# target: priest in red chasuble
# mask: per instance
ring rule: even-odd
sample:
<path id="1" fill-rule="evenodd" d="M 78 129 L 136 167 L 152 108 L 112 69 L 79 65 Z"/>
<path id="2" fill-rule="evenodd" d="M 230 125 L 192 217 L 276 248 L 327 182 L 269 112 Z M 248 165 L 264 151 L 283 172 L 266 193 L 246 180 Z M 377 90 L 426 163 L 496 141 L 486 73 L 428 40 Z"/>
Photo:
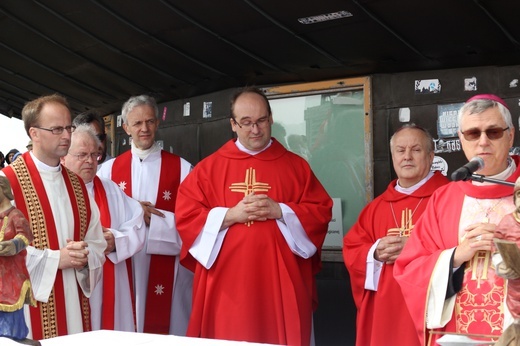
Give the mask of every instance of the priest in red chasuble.
<path id="1" fill-rule="evenodd" d="M 373 345 L 419 345 L 420 341 L 415 330 L 412 318 L 405 306 L 403 295 L 393 275 L 394 262 L 398 258 L 418 219 L 425 209 L 431 195 L 439 187 L 449 182 L 439 171 L 434 172 L 430 170 L 434 156 L 434 144 L 431 135 L 425 130 L 413 124 L 407 124 L 397 130 L 390 140 L 390 147 L 393 165 L 397 178 L 391 182 L 385 192 L 370 203 L 363 209 L 357 221 L 348 232 L 344 238 L 343 254 L 345 263 L 349 272 L 352 290 L 357 309 L 356 332 L 356 346 Z M 397 326 L 400 332 L 394 332 Z"/>
<path id="2" fill-rule="evenodd" d="M 182 239 L 181 261 L 195 271 L 193 298 L 193 309 L 188 328 L 188 336 L 290 345 L 309 345 L 312 341 L 312 315 L 317 306 L 317 295 L 315 277 L 320 268 L 320 252 L 331 217 L 332 201 L 303 158 L 286 150 L 271 134 L 273 119 L 268 100 L 259 89 L 247 88 L 236 93 L 231 102 L 231 128 L 239 138 L 226 142 L 219 150 L 199 163 L 179 187 L 176 206 L 177 226 Z"/>
<path id="3" fill-rule="evenodd" d="M 512 186 L 467 180 L 452 182 L 438 189 L 432 196 L 403 251 L 395 263 L 394 274 L 404 293 L 405 300 L 416 325 L 422 344 L 435 345 L 435 340 L 446 333 L 457 333 L 490 341 L 496 340 L 511 321 L 505 303 L 505 291 L 504 280 L 496 274 L 491 255 L 495 250 L 493 242 L 493 233 L 500 220 L 515 209 Z M 520 176 L 520 157 L 508 155 L 513 142 L 515 130 L 507 104 L 496 95 L 483 94 L 471 97 L 459 111 L 459 136 L 463 151 L 468 161 L 477 156 L 483 159 L 485 165 L 475 173 L 491 178 L 513 182 Z"/>

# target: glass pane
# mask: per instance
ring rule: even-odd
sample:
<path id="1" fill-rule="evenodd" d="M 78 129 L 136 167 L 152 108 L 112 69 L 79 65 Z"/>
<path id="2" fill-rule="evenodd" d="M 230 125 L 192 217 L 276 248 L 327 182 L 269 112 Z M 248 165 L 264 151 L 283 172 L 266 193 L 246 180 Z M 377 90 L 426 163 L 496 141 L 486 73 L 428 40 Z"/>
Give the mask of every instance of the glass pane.
<path id="1" fill-rule="evenodd" d="M 310 163 L 311 167 L 332 198 L 337 198 L 341 203 L 343 234 L 347 231 L 356 220 L 360 212 L 366 203 L 366 185 L 365 130 L 364 99 L 363 89 L 338 93 L 330 93 L 274 99 L 270 100 L 274 122 L 272 133 L 285 147 L 303 157 Z"/>

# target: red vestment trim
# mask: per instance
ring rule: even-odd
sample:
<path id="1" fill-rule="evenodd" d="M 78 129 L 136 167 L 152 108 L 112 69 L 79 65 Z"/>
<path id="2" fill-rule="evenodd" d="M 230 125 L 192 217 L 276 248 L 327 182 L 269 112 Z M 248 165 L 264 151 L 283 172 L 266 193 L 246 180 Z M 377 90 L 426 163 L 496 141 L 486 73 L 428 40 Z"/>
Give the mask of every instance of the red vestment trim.
<path id="1" fill-rule="evenodd" d="M 115 300 L 115 274 L 114 265 L 112 261 L 106 259 L 103 269 L 102 315 L 101 329 L 114 330 Z M 94 193 L 94 197 L 100 211 L 100 217 L 101 225 L 106 228 L 110 228 L 111 224 L 111 220 L 109 206 L 104 187 L 99 177 L 95 176 L 93 181 Z"/>
<path id="2" fill-rule="evenodd" d="M 39 250 L 49 249 L 56 250 L 60 249 L 55 222 L 47 195 L 40 175 L 28 151 L 17 160 L 3 170 L 11 185 L 15 199 L 16 206 L 22 212 L 29 222 L 34 236 L 33 246 Z M 33 338 L 39 340 L 68 334 L 67 328 L 65 302 L 62 271 L 57 270 L 54 286 L 47 303 L 38 302 L 38 307 L 30 307 L 31 323 Z M 74 241 L 82 240 L 87 231 L 91 214 L 90 204 L 88 201 L 86 188 L 77 175 L 62 166 L 61 171 L 70 199 L 73 212 L 74 226 Z M 90 313 L 88 300 L 78 286 L 84 331 L 90 331 Z"/>
<path id="3" fill-rule="evenodd" d="M 169 334 L 170 314 L 174 282 L 175 256 L 157 255 L 151 255 L 147 288 L 144 328 L 143 332 L 161 334 Z M 175 202 L 180 181 L 180 157 L 161 150 L 161 168 L 157 194 L 157 199 L 155 202 L 155 208 L 166 210 L 173 212 L 175 209 Z M 125 182 L 125 187 L 124 192 L 132 198 L 132 185 L 131 172 L 132 154 L 130 150 L 116 157 L 112 169 L 112 180 L 119 184 Z"/>

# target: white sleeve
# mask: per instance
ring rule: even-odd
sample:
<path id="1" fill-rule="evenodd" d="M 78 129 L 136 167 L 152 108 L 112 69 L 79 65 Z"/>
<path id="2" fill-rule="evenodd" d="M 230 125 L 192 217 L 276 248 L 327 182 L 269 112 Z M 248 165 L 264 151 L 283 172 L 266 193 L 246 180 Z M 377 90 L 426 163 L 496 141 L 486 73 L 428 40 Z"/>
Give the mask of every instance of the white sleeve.
<path id="1" fill-rule="evenodd" d="M 448 283 L 450 263 L 453 252 L 457 248 L 453 248 L 442 251 L 437 261 L 430 280 L 430 289 L 427 297 L 426 316 L 426 325 L 428 329 L 442 328 L 451 320 L 453 311 L 455 305 L 456 295 L 446 299 L 446 288 Z"/>
<path id="2" fill-rule="evenodd" d="M 104 254 L 107 244 L 104 238 L 100 221 L 100 215 L 99 210 L 95 202 L 93 197 L 89 195 L 91 210 L 91 217 L 89 227 L 84 239 L 84 240 L 88 245 L 89 254 L 88 255 L 88 267 L 81 270 L 76 270 L 76 278 L 82 290 L 86 297 L 90 297 L 90 294 L 96 285 L 100 282 L 102 275 L 103 265 L 106 259 Z"/>
<path id="3" fill-rule="evenodd" d="M 316 253 L 317 249 L 316 247 L 309 238 L 297 216 L 292 209 L 283 203 L 279 203 L 282 211 L 282 220 L 276 220 L 279 228 L 287 243 L 294 254 L 303 258 L 307 259 L 311 257 Z"/>
<path id="4" fill-rule="evenodd" d="M 206 222 L 202 229 L 189 251 L 192 256 L 202 265 L 207 269 L 211 268 L 218 255 L 228 228 L 220 231 L 220 227 L 221 227 L 226 214 L 229 208 L 219 207 L 215 207 L 209 213 Z"/>
<path id="5" fill-rule="evenodd" d="M 43 250 L 38 250 L 32 246 L 28 246 L 27 249 L 26 264 L 30 277 L 32 289 L 36 300 L 46 303 L 48 300 L 53 287 L 58 269 L 60 257 L 60 251 L 47 249 Z"/>
<path id="6" fill-rule="evenodd" d="M 144 213 L 140 203 L 136 200 L 128 196 L 117 187 L 116 188 L 119 194 L 118 203 L 114 207 L 120 211 L 115 213 L 111 211 L 111 215 L 120 214 L 122 215 L 121 219 L 111 221 L 113 227 L 117 227 L 117 229 L 110 229 L 115 238 L 115 250 L 107 255 L 110 261 L 117 264 L 131 257 L 136 253 L 143 249 L 145 241 L 145 232 L 143 216 Z"/>
<path id="7" fill-rule="evenodd" d="M 179 255 L 182 243 L 180 236 L 176 227 L 174 215 L 172 212 L 158 209 L 166 216 L 164 218 L 151 213 L 149 229 L 147 237 L 148 237 L 146 252 L 148 254 L 153 254 L 175 256 Z"/>
<path id="8" fill-rule="evenodd" d="M 101 178 L 103 178 L 111 180 L 111 175 L 113 163 L 115 162 L 115 159 L 113 159 L 103 163 L 99 168 L 96 174 Z"/>
<path id="9" fill-rule="evenodd" d="M 374 254 L 377 246 L 381 239 L 378 239 L 372 246 L 369 251 L 367 255 L 366 261 L 367 265 L 366 268 L 365 289 L 375 291 L 377 291 L 382 268 L 384 263 L 380 261 L 376 260 Z"/>

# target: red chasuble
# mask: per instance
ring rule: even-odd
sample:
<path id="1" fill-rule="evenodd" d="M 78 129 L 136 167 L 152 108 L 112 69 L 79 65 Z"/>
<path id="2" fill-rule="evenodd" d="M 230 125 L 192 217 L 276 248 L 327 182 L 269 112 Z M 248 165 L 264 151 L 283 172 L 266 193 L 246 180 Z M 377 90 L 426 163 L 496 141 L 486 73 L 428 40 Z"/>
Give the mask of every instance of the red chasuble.
<path id="1" fill-rule="evenodd" d="M 433 334 L 430 339 L 430 334 L 426 329 L 426 304 L 430 286 L 430 279 L 442 251 L 455 248 L 459 243 L 459 223 L 461 218 L 462 206 L 465 195 L 482 199 L 497 199 L 513 195 L 513 188 L 509 186 L 494 184 L 483 186 L 477 186 L 468 181 L 453 182 L 440 188 L 433 194 L 425 211 L 416 225 L 412 236 L 395 264 L 394 273 L 395 277 L 405 294 L 405 301 L 414 321 L 423 345 L 429 344 L 434 345 L 440 334 Z M 435 332 L 450 332 L 493 335 L 500 335 L 502 331 L 504 304 L 504 281 L 495 275 L 494 268 L 490 265 L 483 271 L 481 262 L 475 267 L 471 261 L 466 264 L 463 286 L 461 290 L 457 295 L 453 316 L 446 326 Z M 520 175 L 520 160 L 518 156 L 513 156 L 518 169 L 506 180 L 514 183 Z M 439 268 L 439 270 L 449 270 L 449 268 Z"/>
<path id="2" fill-rule="evenodd" d="M 24 215 L 29 222 L 35 239 L 31 245 L 40 250 L 49 249 L 56 250 L 60 249 L 54 220 L 48 197 L 39 173 L 28 151 L 9 166 L 2 170 L 10 182 L 15 200 L 16 206 Z M 68 334 L 67 329 L 62 271 L 58 270 L 54 286 L 47 303 L 38 302 L 38 307 L 30 307 L 32 333 L 34 339 L 39 340 Z M 89 198 L 84 184 L 76 174 L 62 166 L 61 171 L 72 205 L 74 224 L 74 233 L 73 240 L 78 241 L 82 240 L 88 229 L 91 214 Z M 78 290 L 82 309 L 83 331 L 90 331 L 90 314 L 89 303 L 78 284 Z"/>
<path id="3" fill-rule="evenodd" d="M 450 182 L 438 170 L 426 183 L 410 195 L 402 194 L 395 189 L 397 180 L 392 181 L 386 190 L 363 209 L 357 221 L 348 232 L 344 238 L 343 254 L 345 263 L 350 275 L 350 279 L 353 295 L 357 310 L 356 335 L 356 345 L 360 346 L 371 345 L 404 345 L 408 346 L 419 345 L 419 341 L 412 318 L 406 309 L 402 292 L 393 275 L 394 264 L 386 264 L 382 266 L 377 291 L 365 289 L 365 284 L 367 264 L 367 256 L 370 249 L 377 240 L 387 235 L 404 236 L 408 237 L 412 232 L 417 221 L 425 209 L 432 193 L 439 187 Z"/>
<path id="4" fill-rule="evenodd" d="M 146 303 L 144 327 L 144 332 L 162 334 L 168 334 L 170 325 L 170 315 L 174 282 L 175 256 L 157 255 L 151 255 L 150 267 L 146 299 Z M 159 183 L 150 182 L 151 186 L 157 185 L 158 190 L 157 195 L 157 199 L 154 204 L 156 208 L 173 212 L 175 209 L 175 204 L 178 188 L 180 181 L 180 157 L 165 151 L 161 151 L 161 170 Z M 126 186 L 124 191 L 128 196 L 132 197 L 132 182 L 131 171 L 132 155 L 131 151 L 127 151 L 116 158 L 112 167 L 112 180 L 117 183 L 126 182 Z M 158 285 L 162 285 L 162 293 L 157 295 L 156 288 Z M 170 192 L 170 199 L 162 198 L 164 192 Z"/>
<path id="5" fill-rule="evenodd" d="M 188 252 L 204 225 L 210 210 L 215 207 L 233 207 L 249 193 L 265 193 L 274 200 L 288 205 L 296 214 L 310 239 L 319 250 L 322 246 L 331 216 L 332 201 L 312 172 L 306 161 L 287 150 L 275 140 L 268 149 L 254 156 L 238 150 L 232 139 L 216 152 L 199 163 L 183 182 L 179 188 L 176 212 L 177 227 L 183 241 L 181 252 L 181 263 L 195 271 L 193 287 L 193 308 L 187 332 L 187 336 L 280 344 L 309 345 L 313 309 L 317 306 L 315 275 L 320 269 L 320 250 L 309 259 L 304 259 L 292 253 L 275 220 L 233 225 L 227 231 L 218 257 L 210 269 L 205 269 Z"/>

